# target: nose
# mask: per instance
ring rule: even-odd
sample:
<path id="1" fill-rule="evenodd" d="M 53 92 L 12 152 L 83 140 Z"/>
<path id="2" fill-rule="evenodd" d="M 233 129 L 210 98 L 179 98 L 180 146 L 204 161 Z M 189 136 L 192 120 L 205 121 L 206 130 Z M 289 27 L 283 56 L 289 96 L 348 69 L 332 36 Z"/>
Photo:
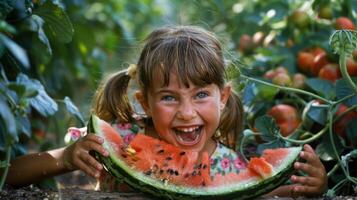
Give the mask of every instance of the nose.
<path id="1" fill-rule="evenodd" d="M 182 120 L 187 121 L 188 121 L 196 117 L 197 115 L 197 113 L 193 104 L 189 101 L 185 101 L 180 103 L 179 108 L 177 113 L 177 117 Z"/>

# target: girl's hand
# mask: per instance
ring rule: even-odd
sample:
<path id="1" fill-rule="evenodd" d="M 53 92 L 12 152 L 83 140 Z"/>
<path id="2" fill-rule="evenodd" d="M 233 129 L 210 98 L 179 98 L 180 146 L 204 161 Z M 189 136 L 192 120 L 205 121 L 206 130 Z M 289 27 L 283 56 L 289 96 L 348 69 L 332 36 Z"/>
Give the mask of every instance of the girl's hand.
<path id="1" fill-rule="evenodd" d="M 292 182 L 297 183 L 291 186 L 291 194 L 294 198 L 294 196 L 317 196 L 323 194 L 327 188 L 327 177 L 325 169 L 319 158 L 316 154 L 311 146 L 307 144 L 304 145 L 304 150 L 300 153 L 300 157 L 306 161 L 306 163 L 298 162 L 294 163 L 294 168 L 303 172 L 307 173 L 308 176 L 299 176 L 293 175 L 291 178 Z"/>
<path id="2" fill-rule="evenodd" d="M 85 136 L 80 138 L 74 143 L 67 147 L 64 151 L 63 156 L 63 160 L 64 164 L 68 170 L 72 170 L 79 169 L 83 171 L 87 174 L 95 178 L 98 178 L 103 167 L 93 156 L 89 154 L 89 151 L 93 150 L 99 153 L 104 156 L 108 156 L 109 155 L 108 151 L 103 148 L 102 143 L 105 141 L 100 137 L 93 134 L 88 134 Z M 85 129 L 81 129 L 81 131 L 85 131 Z"/>

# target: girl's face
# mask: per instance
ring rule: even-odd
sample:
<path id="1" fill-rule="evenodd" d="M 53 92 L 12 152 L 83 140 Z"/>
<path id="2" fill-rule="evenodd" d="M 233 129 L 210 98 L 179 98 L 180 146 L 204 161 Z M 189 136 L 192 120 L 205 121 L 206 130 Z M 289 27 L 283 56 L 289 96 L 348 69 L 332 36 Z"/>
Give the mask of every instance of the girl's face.
<path id="1" fill-rule="evenodd" d="M 141 93 L 137 96 L 143 107 L 147 115 L 151 116 L 157 136 L 170 143 L 181 148 L 198 151 L 204 150 L 210 152 L 210 146 L 215 145 L 212 138 L 219 124 L 221 113 L 230 94 L 231 90 L 230 86 L 226 86 L 222 91 L 216 84 L 211 84 L 204 87 L 197 87 L 190 83 L 189 88 L 181 84 L 178 79 L 177 75 L 171 73 L 169 86 L 163 86 L 162 82 L 158 80 L 149 91 L 147 97 L 144 99 Z"/>

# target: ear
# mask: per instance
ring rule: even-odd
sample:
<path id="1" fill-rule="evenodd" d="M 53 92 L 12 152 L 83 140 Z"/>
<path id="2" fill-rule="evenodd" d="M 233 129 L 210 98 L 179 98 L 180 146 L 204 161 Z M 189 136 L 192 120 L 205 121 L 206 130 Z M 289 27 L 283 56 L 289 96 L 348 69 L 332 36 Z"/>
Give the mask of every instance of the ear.
<path id="1" fill-rule="evenodd" d="M 146 115 L 151 116 L 151 115 L 147 99 L 144 94 L 140 91 L 136 91 L 135 94 L 135 96 L 137 100 L 140 104 L 146 114 Z"/>
<path id="2" fill-rule="evenodd" d="M 228 83 L 227 83 L 221 91 L 220 94 L 220 109 L 222 110 L 224 109 L 227 102 L 230 96 L 232 91 L 232 87 L 230 82 Z"/>

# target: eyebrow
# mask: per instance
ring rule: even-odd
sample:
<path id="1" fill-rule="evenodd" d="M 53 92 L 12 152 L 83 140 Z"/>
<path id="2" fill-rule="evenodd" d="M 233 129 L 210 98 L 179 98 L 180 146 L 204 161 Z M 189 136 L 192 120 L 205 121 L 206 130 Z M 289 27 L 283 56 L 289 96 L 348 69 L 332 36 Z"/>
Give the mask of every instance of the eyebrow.
<path id="1" fill-rule="evenodd" d="M 176 90 L 173 90 L 165 88 L 162 88 L 158 89 L 155 93 L 155 94 L 166 93 L 178 93 L 174 91 Z M 202 87 L 194 86 L 191 90 L 191 91 L 195 91 L 205 88 L 210 88 L 207 86 Z"/>

